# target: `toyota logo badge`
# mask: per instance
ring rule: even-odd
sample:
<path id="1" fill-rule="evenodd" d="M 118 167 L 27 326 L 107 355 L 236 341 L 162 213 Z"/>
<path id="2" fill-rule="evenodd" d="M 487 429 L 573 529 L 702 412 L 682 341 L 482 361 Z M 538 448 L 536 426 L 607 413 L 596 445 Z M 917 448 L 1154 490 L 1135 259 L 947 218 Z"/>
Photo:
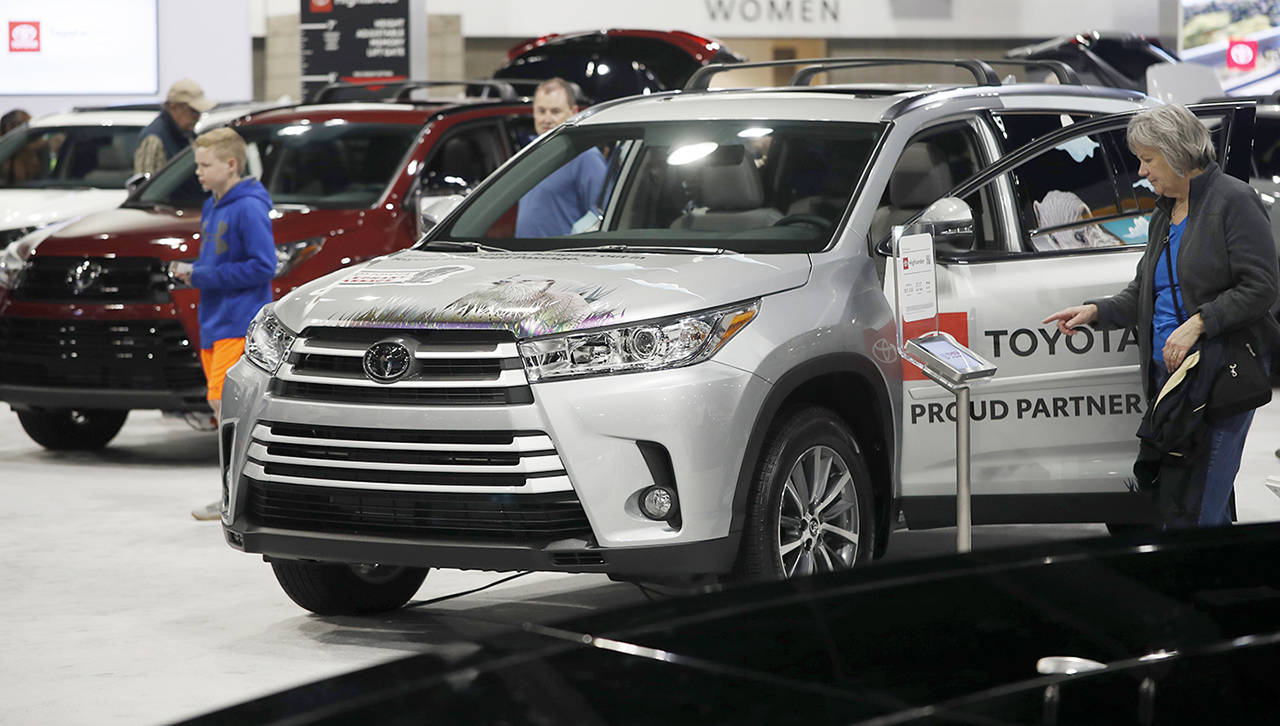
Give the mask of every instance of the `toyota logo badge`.
<path id="1" fill-rule="evenodd" d="M 397 341 L 383 341 L 374 344 L 367 350 L 363 357 L 363 368 L 369 378 L 382 383 L 390 383 L 400 379 L 409 371 L 412 356 L 408 348 L 403 344 Z"/>
<path id="2" fill-rule="evenodd" d="M 67 285 L 71 285 L 75 294 L 82 294 L 91 288 L 97 281 L 103 270 L 102 266 L 96 262 L 86 259 L 69 271 L 66 278 Z"/>

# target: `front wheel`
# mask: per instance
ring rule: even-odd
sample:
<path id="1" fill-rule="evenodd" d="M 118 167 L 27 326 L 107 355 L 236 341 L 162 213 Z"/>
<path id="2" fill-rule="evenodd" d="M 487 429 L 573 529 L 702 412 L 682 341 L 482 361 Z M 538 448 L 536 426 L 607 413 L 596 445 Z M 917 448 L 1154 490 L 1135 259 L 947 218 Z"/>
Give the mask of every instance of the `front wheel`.
<path id="1" fill-rule="evenodd" d="M 417 592 L 428 573 L 428 568 L 421 568 L 367 564 L 325 563 L 277 560 L 271 562 L 272 569 L 283 590 L 298 605 L 319 615 L 358 615 L 385 612 L 402 607 Z"/>
<path id="2" fill-rule="evenodd" d="M 128 414 L 128 410 L 96 409 L 28 409 L 17 411 L 23 429 L 37 443 L 49 450 L 93 450 L 102 448 L 116 436 L 123 426 Z"/>
<path id="3" fill-rule="evenodd" d="M 875 520 L 870 476 L 856 441 L 848 427 L 830 410 L 812 406 L 792 413 L 771 434 L 753 484 L 737 574 L 747 579 L 783 579 L 825 571 L 845 570 L 871 559 L 874 549 Z"/>

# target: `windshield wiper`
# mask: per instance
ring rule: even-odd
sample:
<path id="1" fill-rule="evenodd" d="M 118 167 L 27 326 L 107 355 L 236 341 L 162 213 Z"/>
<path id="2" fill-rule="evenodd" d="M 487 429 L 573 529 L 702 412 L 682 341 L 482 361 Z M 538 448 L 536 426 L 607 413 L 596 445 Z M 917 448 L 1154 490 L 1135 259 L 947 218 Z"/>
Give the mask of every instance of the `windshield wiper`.
<path id="1" fill-rule="evenodd" d="M 553 249 L 548 252 L 641 252 L 662 254 L 667 253 L 684 254 L 688 253 L 695 254 L 715 255 L 726 254 L 727 250 L 722 248 L 706 247 L 655 245 L 608 244 L 599 246 L 581 247 L 569 247 Z"/>
<path id="2" fill-rule="evenodd" d="M 511 252 L 511 250 L 483 244 L 478 242 L 470 241 L 448 240 L 434 240 L 427 242 L 424 246 L 425 249 L 438 249 L 460 251 L 472 251 L 499 252 L 506 253 Z"/>

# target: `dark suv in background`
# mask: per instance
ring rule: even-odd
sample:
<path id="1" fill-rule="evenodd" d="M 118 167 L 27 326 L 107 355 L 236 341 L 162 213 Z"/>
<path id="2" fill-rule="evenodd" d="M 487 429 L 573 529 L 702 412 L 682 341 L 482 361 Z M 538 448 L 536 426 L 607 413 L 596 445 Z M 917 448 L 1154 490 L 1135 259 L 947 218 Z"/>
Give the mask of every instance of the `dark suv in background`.
<path id="1" fill-rule="evenodd" d="M 0 271 L 0 399 L 15 408 L 26 431 L 37 442 L 50 449 L 93 449 L 113 439 L 132 408 L 196 414 L 187 420 L 208 420 L 204 378 L 198 356 L 197 291 L 174 283 L 165 272 L 169 260 L 192 260 L 198 255 L 200 208 L 206 196 L 195 182 L 193 156 L 189 150 L 177 156 L 118 208 L 95 213 L 64 225 L 52 225 L 11 245 Z M 528 101 L 508 94 L 505 99 L 321 104 L 276 108 L 241 118 L 232 125 L 249 142 L 249 171 L 263 181 L 276 205 L 272 214 L 278 264 L 273 290 L 277 298 L 305 282 L 338 269 L 409 246 L 422 233 L 421 203 L 431 197 L 463 193 L 494 170 L 534 134 Z"/>
<path id="2" fill-rule="evenodd" d="M 494 79 L 512 80 L 560 77 L 577 83 L 585 95 L 595 102 L 626 96 L 680 89 L 698 68 L 709 63 L 742 62 L 744 57 L 726 48 L 717 40 L 681 31 L 666 31 L 631 29 L 612 29 L 598 31 L 548 35 L 516 45 L 508 53 L 508 62 L 494 73 Z"/>
<path id="3" fill-rule="evenodd" d="M 1011 59 L 1028 60 L 1054 60 L 1064 62 L 1075 70 L 1084 84 L 1124 88 L 1147 92 L 1146 68 L 1158 63 L 1178 63 L 1177 56 L 1163 48 L 1158 40 L 1137 34 L 1093 32 L 1063 36 L 1042 42 L 1013 49 L 1005 55 Z"/>

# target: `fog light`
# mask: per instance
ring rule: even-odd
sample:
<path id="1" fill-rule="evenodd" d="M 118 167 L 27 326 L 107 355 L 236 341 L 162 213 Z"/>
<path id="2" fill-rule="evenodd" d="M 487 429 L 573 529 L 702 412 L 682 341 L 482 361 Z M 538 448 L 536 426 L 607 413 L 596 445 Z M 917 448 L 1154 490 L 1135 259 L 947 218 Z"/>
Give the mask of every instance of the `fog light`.
<path id="1" fill-rule="evenodd" d="M 640 498 L 640 510 L 646 517 L 656 520 L 669 520 L 675 512 L 677 507 L 674 492 L 669 488 L 655 485 L 648 488 L 643 491 Z"/>

